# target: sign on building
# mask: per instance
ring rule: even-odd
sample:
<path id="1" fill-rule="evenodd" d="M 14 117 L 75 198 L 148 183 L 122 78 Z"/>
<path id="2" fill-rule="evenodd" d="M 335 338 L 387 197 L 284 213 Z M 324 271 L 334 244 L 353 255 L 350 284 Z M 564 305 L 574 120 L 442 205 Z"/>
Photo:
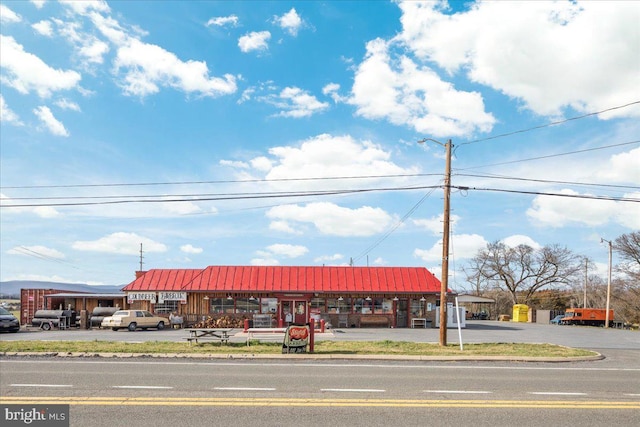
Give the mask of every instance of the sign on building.
<path id="1" fill-rule="evenodd" d="M 128 292 L 127 295 L 127 299 L 129 304 L 133 303 L 137 301 L 149 301 L 154 304 L 156 303 L 156 293 L 154 292 Z"/>
<path id="2" fill-rule="evenodd" d="M 162 304 L 166 301 L 179 301 L 183 304 L 186 304 L 187 296 L 187 292 L 168 292 L 162 291 L 158 293 L 158 304 Z"/>

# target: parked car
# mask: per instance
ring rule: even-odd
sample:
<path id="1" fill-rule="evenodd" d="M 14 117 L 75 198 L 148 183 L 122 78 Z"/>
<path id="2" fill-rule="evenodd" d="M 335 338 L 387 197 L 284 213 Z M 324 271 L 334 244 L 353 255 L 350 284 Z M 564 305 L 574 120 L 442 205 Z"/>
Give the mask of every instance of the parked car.
<path id="1" fill-rule="evenodd" d="M 554 317 L 554 318 L 549 321 L 551 322 L 549 323 L 558 325 L 562 324 L 561 320 L 564 316 L 563 313 L 562 315 L 558 315 Z"/>
<path id="2" fill-rule="evenodd" d="M 20 329 L 20 323 L 18 319 L 10 312 L 4 308 L 0 306 L 0 331 L 18 332 Z"/>
<path id="3" fill-rule="evenodd" d="M 101 325 L 104 328 L 110 328 L 115 331 L 126 328 L 130 331 L 134 331 L 139 328 L 145 330 L 148 328 L 156 328 L 160 330 L 164 329 L 167 319 L 163 317 L 156 316 L 148 311 L 142 310 L 118 310 L 113 315 L 103 318 Z"/>

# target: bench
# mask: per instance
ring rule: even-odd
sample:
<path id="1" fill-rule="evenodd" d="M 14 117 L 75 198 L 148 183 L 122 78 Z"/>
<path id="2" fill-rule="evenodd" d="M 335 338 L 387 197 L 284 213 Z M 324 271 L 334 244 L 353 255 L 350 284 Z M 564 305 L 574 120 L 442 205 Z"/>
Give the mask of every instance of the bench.
<path id="1" fill-rule="evenodd" d="M 265 341 L 276 341 L 283 342 L 285 336 L 286 328 L 247 328 L 247 346 L 250 346 L 250 340 Z"/>
<path id="2" fill-rule="evenodd" d="M 360 327 L 389 327 L 390 325 L 389 318 L 385 316 L 380 316 L 372 315 L 370 316 L 364 316 L 360 317 Z"/>
<path id="3" fill-rule="evenodd" d="M 196 344 L 200 341 L 218 341 L 226 345 L 229 342 L 231 329 L 198 328 L 189 329 L 189 337 L 185 337 L 190 346 L 194 341 Z"/>

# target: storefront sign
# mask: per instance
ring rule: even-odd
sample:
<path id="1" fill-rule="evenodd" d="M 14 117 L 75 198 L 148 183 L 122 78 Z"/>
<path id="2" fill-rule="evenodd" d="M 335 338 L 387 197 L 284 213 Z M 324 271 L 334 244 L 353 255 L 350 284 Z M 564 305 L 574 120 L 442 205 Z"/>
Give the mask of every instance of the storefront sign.
<path id="1" fill-rule="evenodd" d="M 310 328 L 309 324 L 303 325 L 296 324 L 288 326 L 285 335 L 282 351 L 283 354 L 288 353 L 306 353 L 310 335 Z"/>
<path id="2" fill-rule="evenodd" d="M 160 291 L 162 292 L 158 292 L 158 304 L 162 304 L 166 301 L 179 301 L 184 304 L 186 304 L 187 294 L 186 292 L 166 292 Z"/>
<path id="3" fill-rule="evenodd" d="M 132 303 L 138 301 L 149 301 L 154 304 L 156 303 L 156 293 L 154 292 L 129 292 L 128 294 L 127 292 L 127 297 L 128 303 Z"/>

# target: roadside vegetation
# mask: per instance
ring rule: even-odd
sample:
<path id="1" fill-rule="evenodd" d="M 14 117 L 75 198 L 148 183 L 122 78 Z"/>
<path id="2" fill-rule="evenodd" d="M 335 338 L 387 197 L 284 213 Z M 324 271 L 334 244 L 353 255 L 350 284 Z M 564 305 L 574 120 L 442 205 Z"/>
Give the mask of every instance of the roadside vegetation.
<path id="1" fill-rule="evenodd" d="M 501 343 L 464 344 L 464 350 L 460 350 L 459 345 L 449 345 L 443 348 L 437 344 L 392 341 L 391 340 L 372 342 L 351 342 L 319 341 L 315 343 L 315 354 L 324 355 L 401 355 L 424 356 L 495 356 L 557 358 L 592 356 L 598 354 L 592 351 L 549 344 Z M 281 354 L 281 344 L 252 342 L 249 347 L 244 343 L 206 343 L 192 344 L 160 341 L 136 343 L 128 343 L 104 341 L 0 341 L 0 354 L 19 352 L 54 353 L 70 354 L 75 353 L 86 353 L 163 354 L 234 354 L 241 355 L 264 354 Z"/>

